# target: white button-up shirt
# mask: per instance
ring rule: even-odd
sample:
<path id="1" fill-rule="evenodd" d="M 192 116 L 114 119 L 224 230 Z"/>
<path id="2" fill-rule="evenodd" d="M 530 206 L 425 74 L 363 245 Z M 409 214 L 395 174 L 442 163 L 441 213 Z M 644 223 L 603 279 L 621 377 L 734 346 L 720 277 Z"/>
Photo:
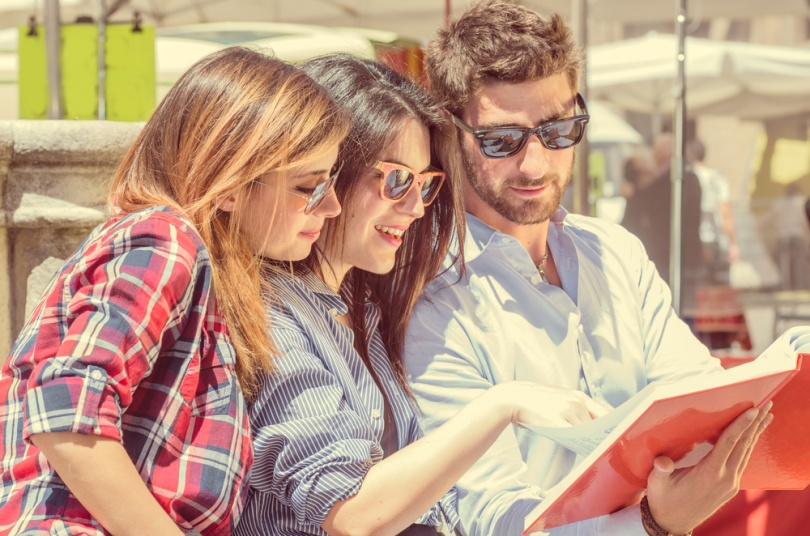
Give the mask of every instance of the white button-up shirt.
<path id="1" fill-rule="evenodd" d="M 652 381 L 669 380 L 721 369 L 718 363 L 671 309 L 671 293 L 648 258 L 640 241 L 621 227 L 601 220 L 569 214 L 562 208 L 552 217 L 547 240 L 562 283 L 562 289 L 541 281 L 530 255 L 516 239 L 495 230 L 469 214 L 465 245 L 466 273 L 461 279 L 456 265 L 429 286 L 415 310 L 406 342 L 405 362 L 412 388 L 423 412 L 421 422 L 426 433 L 449 419 L 458 409 L 492 385 L 517 379 L 579 390 L 617 407 Z M 546 490 L 561 480 L 572 468 L 576 454 L 522 428 L 510 427 L 458 483 L 461 520 L 468 535 L 520 535 L 526 515 L 541 502 Z M 637 506 L 608 516 L 552 530 L 551 534 L 644 535 Z"/>

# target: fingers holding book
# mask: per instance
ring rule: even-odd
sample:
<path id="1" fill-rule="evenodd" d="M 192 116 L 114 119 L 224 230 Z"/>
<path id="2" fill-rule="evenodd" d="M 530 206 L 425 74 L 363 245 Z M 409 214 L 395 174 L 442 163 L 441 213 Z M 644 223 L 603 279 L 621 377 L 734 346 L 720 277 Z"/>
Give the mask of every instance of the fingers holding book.
<path id="1" fill-rule="evenodd" d="M 669 458 L 662 455 L 654 460 L 654 467 L 649 476 L 647 494 L 650 513 L 660 527 L 672 534 L 687 534 L 710 516 L 739 491 L 740 481 L 758 439 L 773 419 L 771 412 L 772 403 L 768 402 L 759 410 L 751 408 L 744 412 L 723 431 L 711 452 L 695 466 L 676 470 L 674 462 Z"/>

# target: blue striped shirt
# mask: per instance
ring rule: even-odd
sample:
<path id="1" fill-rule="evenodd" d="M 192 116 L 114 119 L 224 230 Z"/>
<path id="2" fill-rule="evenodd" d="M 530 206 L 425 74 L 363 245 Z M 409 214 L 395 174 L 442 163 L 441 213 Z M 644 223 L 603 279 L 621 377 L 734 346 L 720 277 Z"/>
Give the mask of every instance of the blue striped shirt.
<path id="1" fill-rule="evenodd" d="M 283 355 L 277 360 L 278 373 L 264 379 L 259 397 L 250 410 L 255 456 L 247 505 L 235 533 L 239 535 L 260 535 L 326 534 L 320 527 L 333 504 L 357 493 L 369 468 L 383 458 L 382 441 L 385 411 L 383 396 L 353 345 L 353 332 L 334 318 L 347 312 L 347 305 L 313 273 L 297 276 L 278 271 L 269 276 L 276 296 L 268 309 L 272 336 Z M 370 301 L 366 306 L 366 319 L 371 338 L 369 345 L 370 360 L 386 392 L 397 429 L 398 447 L 403 448 L 422 436 L 416 416 L 416 407 L 397 382 L 379 332 L 380 312 Z M 436 526 L 442 525 L 442 510 L 447 522 L 454 527 L 457 522 L 455 490 L 451 490 L 440 502 L 415 522 Z"/>

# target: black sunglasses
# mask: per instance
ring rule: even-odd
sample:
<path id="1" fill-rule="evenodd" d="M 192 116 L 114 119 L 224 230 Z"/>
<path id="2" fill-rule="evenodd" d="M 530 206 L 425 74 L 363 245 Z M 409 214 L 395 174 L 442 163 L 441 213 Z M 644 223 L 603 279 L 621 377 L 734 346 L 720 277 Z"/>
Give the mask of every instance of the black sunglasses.
<path id="1" fill-rule="evenodd" d="M 563 150 L 574 146 L 582 140 L 589 117 L 585 101 L 581 94 L 576 93 L 575 101 L 582 113 L 569 118 L 550 121 L 533 128 L 511 127 L 503 127 L 475 130 L 455 115 L 450 114 L 455 125 L 463 130 L 472 134 L 477 140 L 482 153 L 487 158 L 504 158 L 512 156 L 521 151 L 531 135 L 536 135 L 544 147 L 550 150 Z"/>

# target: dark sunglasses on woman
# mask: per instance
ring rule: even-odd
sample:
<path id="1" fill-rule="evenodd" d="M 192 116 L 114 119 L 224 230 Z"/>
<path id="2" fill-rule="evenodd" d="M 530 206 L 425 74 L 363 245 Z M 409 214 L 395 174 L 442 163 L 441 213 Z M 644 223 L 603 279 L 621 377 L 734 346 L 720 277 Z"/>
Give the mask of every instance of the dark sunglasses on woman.
<path id="1" fill-rule="evenodd" d="M 536 135 L 544 147 L 550 150 L 560 150 L 569 148 L 576 145 L 582 140 L 589 117 L 585 101 L 581 94 L 577 93 L 574 100 L 582 113 L 573 117 L 549 121 L 532 128 L 514 127 L 502 127 L 476 130 L 454 115 L 450 114 L 455 125 L 463 130 L 472 134 L 478 142 L 482 154 L 488 158 L 504 158 L 512 156 L 521 151 L 531 135 Z"/>

